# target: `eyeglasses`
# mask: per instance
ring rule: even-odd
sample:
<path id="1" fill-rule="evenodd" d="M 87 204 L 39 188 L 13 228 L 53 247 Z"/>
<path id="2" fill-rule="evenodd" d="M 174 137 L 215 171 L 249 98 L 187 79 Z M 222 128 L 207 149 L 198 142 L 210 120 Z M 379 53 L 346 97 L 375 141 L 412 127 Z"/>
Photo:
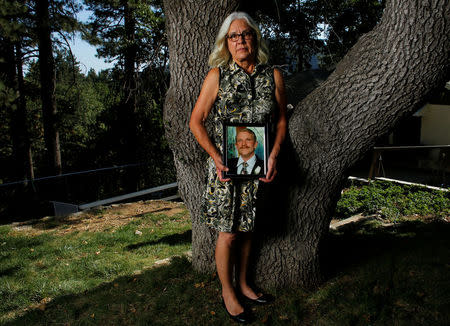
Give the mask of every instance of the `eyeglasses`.
<path id="1" fill-rule="evenodd" d="M 242 36 L 245 40 L 249 40 L 253 38 L 254 34 L 254 32 L 252 31 L 245 31 L 241 33 L 233 33 L 229 35 L 227 35 L 227 38 L 233 42 L 237 42 Z"/>

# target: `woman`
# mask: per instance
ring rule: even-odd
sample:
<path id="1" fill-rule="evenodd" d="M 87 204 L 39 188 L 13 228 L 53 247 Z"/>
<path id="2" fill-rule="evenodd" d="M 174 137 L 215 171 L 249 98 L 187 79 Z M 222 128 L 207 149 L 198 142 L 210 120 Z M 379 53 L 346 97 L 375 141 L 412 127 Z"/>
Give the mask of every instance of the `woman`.
<path id="1" fill-rule="evenodd" d="M 255 292 L 247 282 L 247 270 L 256 211 L 256 199 L 260 181 L 267 183 L 271 182 L 277 174 L 276 160 L 286 133 L 285 100 L 284 82 L 280 71 L 266 65 L 268 59 L 267 48 L 261 37 L 261 32 L 253 20 L 246 13 L 236 12 L 229 15 L 222 24 L 216 39 L 215 47 L 209 59 L 209 64 L 213 67 L 206 76 L 201 91 L 191 115 L 190 128 L 199 143 L 209 155 L 208 162 L 208 182 L 205 194 L 205 219 L 207 224 L 219 232 L 215 253 L 217 271 L 222 287 L 223 304 L 231 318 L 239 322 L 247 322 L 250 317 L 239 299 L 262 304 L 270 301 L 270 296 Z M 222 162 L 222 126 L 225 121 L 234 122 L 255 123 L 270 122 L 275 128 L 275 137 L 268 161 L 268 171 L 264 178 L 245 181 L 239 181 L 223 178 L 222 172 L 229 170 Z M 210 113 L 214 122 L 214 139 L 208 136 L 204 123 Z M 237 290 L 233 286 L 232 275 L 233 267 L 235 268 Z"/>

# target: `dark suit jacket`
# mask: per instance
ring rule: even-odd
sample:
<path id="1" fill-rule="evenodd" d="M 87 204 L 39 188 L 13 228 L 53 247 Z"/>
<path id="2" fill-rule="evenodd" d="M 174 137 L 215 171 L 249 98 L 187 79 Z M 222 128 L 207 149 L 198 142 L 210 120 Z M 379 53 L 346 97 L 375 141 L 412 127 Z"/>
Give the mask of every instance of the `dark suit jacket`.
<path id="1" fill-rule="evenodd" d="M 237 168 L 238 158 L 233 158 L 228 160 L 228 164 L 227 166 L 229 169 L 228 174 L 237 174 Z M 260 157 L 256 156 L 256 161 L 251 173 L 252 175 L 256 175 L 255 171 L 257 167 L 260 167 L 260 170 L 258 175 L 263 175 L 264 173 L 264 161 L 258 158 Z"/>

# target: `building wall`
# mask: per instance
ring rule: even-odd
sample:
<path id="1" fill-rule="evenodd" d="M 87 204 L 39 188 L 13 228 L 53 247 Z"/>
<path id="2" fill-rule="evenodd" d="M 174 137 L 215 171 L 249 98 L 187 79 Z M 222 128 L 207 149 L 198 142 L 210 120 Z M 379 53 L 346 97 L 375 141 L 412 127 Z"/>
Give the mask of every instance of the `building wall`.
<path id="1" fill-rule="evenodd" d="M 446 105 L 439 105 L 427 104 L 420 114 L 422 118 L 421 131 L 421 144 L 426 145 L 446 145 L 450 144 L 450 106 Z"/>

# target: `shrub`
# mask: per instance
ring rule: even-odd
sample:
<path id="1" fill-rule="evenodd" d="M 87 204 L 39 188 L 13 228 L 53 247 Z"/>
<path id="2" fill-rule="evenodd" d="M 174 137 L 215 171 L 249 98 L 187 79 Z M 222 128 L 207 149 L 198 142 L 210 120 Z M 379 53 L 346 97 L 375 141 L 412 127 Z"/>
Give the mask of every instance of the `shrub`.
<path id="1" fill-rule="evenodd" d="M 450 193 L 442 191 L 434 190 L 418 186 L 404 186 L 382 181 L 375 181 L 370 184 L 359 187 L 352 186 L 344 191 L 337 205 L 335 212 L 335 216 L 339 218 L 345 218 L 357 214 L 370 214 L 379 213 L 381 216 L 390 220 L 395 220 L 402 216 L 414 215 L 415 214 L 425 216 L 448 216 L 450 213 Z"/>

